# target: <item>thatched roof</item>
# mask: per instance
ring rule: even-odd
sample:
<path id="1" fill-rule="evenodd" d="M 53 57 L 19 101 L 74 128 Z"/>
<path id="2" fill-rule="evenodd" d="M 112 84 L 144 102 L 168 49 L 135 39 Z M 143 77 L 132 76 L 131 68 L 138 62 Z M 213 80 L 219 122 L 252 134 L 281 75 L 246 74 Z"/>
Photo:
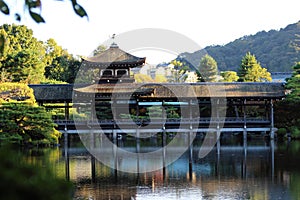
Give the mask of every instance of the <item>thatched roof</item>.
<path id="1" fill-rule="evenodd" d="M 268 98 L 280 99 L 286 96 L 283 83 L 206 83 L 184 84 L 141 84 L 129 83 L 127 84 L 123 83 L 121 84 L 107 84 L 83 85 L 64 84 L 50 85 L 29 85 L 34 91 L 36 101 L 41 102 L 65 102 L 63 101 L 72 102 L 73 92 L 79 95 L 88 95 L 103 94 L 103 96 L 109 96 L 113 93 L 118 94 L 129 95 L 133 94 L 145 98 L 167 98 L 184 97 L 188 98 L 192 97 L 205 98 L 216 97 L 239 98 L 261 98 L 259 99 Z"/>
<path id="2" fill-rule="evenodd" d="M 255 98 L 259 97 L 266 98 L 282 98 L 285 96 L 285 92 L 283 84 L 279 83 L 205 83 L 185 84 L 181 83 L 167 84 L 136 84 L 97 84 L 86 87 L 75 89 L 75 91 L 79 93 L 102 94 L 110 94 L 114 93 L 125 94 L 132 94 L 136 92 L 140 93 L 144 91 L 144 97 L 164 98 L 187 97 L 187 98 L 191 97 L 208 98 L 213 97 L 248 98 Z M 149 91 L 152 91 L 150 95 Z"/>
<path id="3" fill-rule="evenodd" d="M 39 84 L 35 85 L 30 85 L 28 86 L 34 90 L 34 95 L 36 99 L 37 102 L 63 102 L 65 101 L 70 102 L 72 101 L 73 89 L 73 84 L 48 84 Z"/>
<path id="4" fill-rule="evenodd" d="M 82 58 L 84 64 L 89 65 L 92 67 L 102 67 L 114 64 L 115 65 L 128 65 L 137 66 L 141 65 L 145 63 L 145 57 L 141 58 L 130 54 L 120 49 L 117 45 L 113 43 L 108 49 L 93 57 L 86 58 Z"/>

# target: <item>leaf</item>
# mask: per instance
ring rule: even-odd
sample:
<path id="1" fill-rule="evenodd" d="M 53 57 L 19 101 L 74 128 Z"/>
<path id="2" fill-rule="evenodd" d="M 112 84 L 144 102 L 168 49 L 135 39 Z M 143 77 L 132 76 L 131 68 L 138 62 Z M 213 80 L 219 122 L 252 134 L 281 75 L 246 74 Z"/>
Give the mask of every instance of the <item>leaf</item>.
<path id="1" fill-rule="evenodd" d="M 25 4 L 28 6 L 29 10 L 32 8 L 41 8 L 41 0 L 25 0 Z"/>
<path id="2" fill-rule="evenodd" d="M 1 12 L 7 15 L 9 15 L 10 11 L 9 12 L 9 8 L 6 3 L 2 0 L 0 0 L 0 8 Z"/>
<path id="3" fill-rule="evenodd" d="M 15 15 L 15 19 L 18 21 L 21 21 L 21 17 L 17 12 Z"/>
<path id="4" fill-rule="evenodd" d="M 38 23 L 45 23 L 45 21 L 42 16 L 34 12 L 30 11 L 29 10 L 30 15 L 34 20 L 35 21 Z"/>
<path id="5" fill-rule="evenodd" d="M 73 10 L 74 8 L 75 13 L 81 17 L 85 17 L 84 16 L 88 17 L 87 13 L 83 7 L 76 2 L 76 0 L 72 0 Z"/>

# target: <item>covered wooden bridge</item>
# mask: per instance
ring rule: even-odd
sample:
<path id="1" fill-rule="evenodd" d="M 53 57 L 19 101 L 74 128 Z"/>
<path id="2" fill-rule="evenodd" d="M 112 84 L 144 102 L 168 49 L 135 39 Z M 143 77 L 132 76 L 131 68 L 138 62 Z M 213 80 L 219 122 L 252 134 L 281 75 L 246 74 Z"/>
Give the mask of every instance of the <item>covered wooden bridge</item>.
<path id="1" fill-rule="evenodd" d="M 221 132 L 245 131 L 263 131 L 270 132 L 272 137 L 274 137 L 274 118 L 273 103 L 284 98 L 285 94 L 284 85 L 281 83 L 204 83 L 184 84 L 180 83 L 166 84 L 145 84 L 127 83 L 117 84 L 101 83 L 103 84 L 85 85 L 30 85 L 34 90 L 36 101 L 41 105 L 51 104 L 45 107 L 49 109 L 54 108 L 64 108 L 65 112 L 64 118 L 56 121 L 60 128 L 75 129 L 90 127 L 101 127 L 101 129 L 109 131 L 113 129 L 117 129 L 121 132 L 139 129 L 145 132 L 155 129 L 159 130 L 168 129 L 192 129 L 196 132 L 207 131 L 214 129 L 220 129 Z M 80 113 L 86 114 L 86 119 L 75 119 L 76 123 L 70 117 L 69 111 L 70 107 L 75 109 Z"/>

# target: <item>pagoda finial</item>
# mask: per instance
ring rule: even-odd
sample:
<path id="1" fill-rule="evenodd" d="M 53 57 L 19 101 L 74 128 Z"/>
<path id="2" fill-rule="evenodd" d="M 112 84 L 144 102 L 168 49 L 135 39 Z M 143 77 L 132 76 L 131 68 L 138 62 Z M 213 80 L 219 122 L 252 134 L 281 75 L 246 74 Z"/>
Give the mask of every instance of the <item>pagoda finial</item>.
<path id="1" fill-rule="evenodd" d="M 113 42 L 112 43 L 110 47 L 111 48 L 118 48 L 118 45 L 114 42 L 116 35 L 117 34 L 113 34 L 111 38 Z"/>

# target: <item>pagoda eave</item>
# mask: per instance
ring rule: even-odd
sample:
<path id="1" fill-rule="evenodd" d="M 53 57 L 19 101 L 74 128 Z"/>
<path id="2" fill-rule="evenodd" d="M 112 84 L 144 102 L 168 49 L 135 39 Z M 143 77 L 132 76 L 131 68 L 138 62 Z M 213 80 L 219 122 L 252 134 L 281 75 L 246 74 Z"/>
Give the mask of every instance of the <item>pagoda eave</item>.
<path id="1" fill-rule="evenodd" d="M 96 68 L 101 68 L 116 67 L 120 68 L 124 67 L 125 68 L 129 67 L 132 68 L 141 66 L 145 63 L 145 59 L 147 58 L 143 58 L 137 61 L 131 61 L 113 62 L 94 62 L 86 60 L 84 60 L 83 65 L 86 66 Z"/>

